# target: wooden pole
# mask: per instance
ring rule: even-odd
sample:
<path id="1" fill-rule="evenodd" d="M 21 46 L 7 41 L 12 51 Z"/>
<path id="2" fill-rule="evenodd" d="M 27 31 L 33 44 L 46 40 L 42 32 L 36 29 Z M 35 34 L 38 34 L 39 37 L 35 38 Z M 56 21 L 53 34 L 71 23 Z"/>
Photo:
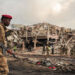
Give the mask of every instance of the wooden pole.
<path id="1" fill-rule="evenodd" d="M 22 50 L 25 50 L 25 45 L 23 40 L 22 45 Z"/>
<path id="2" fill-rule="evenodd" d="M 70 56 L 71 54 L 71 50 L 69 45 L 68 45 L 71 40 L 72 40 L 72 36 L 67 42 L 66 45 L 68 49 L 67 52 L 67 56 Z"/>
<path id="3" fill-rule="evenodd" d="M 47 37 L 47 44 L 49 41 L 49 24 L 48 26 Z"/>
<path id="4" fill-rule="evenodd" d="M 27 32 L 27 28 L 26 31 L 26 41 L 28 40 L 27 36 L 28 38 Z"/>
<path id="5" fill-rule="evenodd" d="M 37 37 L 38 36 L 35 36 L 34 45 L 34 49 L 36 49 Z"/>
<path id="6" fill-rule="evenodd" d="M 68 47 L 67 54 L 67 55 L 69 58 L 71 54 L 71 50 L 70 47 Z"/>

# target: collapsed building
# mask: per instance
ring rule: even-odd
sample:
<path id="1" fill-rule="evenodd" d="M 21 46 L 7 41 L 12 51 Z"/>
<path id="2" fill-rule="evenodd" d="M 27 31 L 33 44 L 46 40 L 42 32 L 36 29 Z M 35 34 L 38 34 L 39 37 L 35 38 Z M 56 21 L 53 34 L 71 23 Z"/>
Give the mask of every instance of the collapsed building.
<path id="1" fill-rule="evenodd" d="M 37 46 L 43 46 L 44 43 L 46 45 L 49 41 L 50 44 L 54 45 L 55 53 L 58 54 L 60 53 L 61 55 L 61 53 L 69 55 L 74 55 L 75 49 L 75 30 L 72 30 L 68 28 L 68 29 L 63 28 L 65 27 L 59 27 L 51 24 L 45 23 L 37 23 L 39 24 L 35 24 L 30 26 L 24 26 L 19 28 L 21 29 L 17 30 L 13 30 L 13 31 L 9 37 L 8 36 L 8 41 L 12 42 L 11 43 L 15 42 L 19 44 L 24 44 L 24 47 L 28 48 L 29 47 L 33 47 L 35 50 Z"/>

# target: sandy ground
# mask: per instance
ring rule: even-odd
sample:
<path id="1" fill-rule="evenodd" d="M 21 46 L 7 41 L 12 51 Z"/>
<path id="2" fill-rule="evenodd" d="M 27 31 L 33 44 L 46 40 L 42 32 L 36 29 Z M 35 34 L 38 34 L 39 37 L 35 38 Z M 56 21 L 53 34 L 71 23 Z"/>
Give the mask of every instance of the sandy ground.
<path id="1" fill-rule="evenodd" d="M 43 66 L 31 64 L 29 63 L 25 60 L 15 60 L 13 61 L 8 61 L 9 65 L 10 72 L 9 75 L 56 75 L 54 74 L 59 75 L 75 75 L 75 73 L 73 72 L 66 72 L 62 73 L 64 72 L 52 71 L 48 68 Z"/>
<path id="2" fill-rule="evenodd" d="M 9 75 L 75 75 L 75 72 L 64 72 L 62 71 L 62 72 L 59 72 L 59 71 L 53 71 L 48 68 L 49 67 L 41 66 L 41 65 L 35 65 L 35 64 L 32 64 L 28 62 L 28 60 L 26 58 L 28 58 L 30 60 L 36 61 L 40 59 L 41 56 L 40 55 L 41 55 L 42 52 L 41 52 L 41 50 L 32 51 L 32 52 L 20 51 L 20 52 L 18 52 L 18 56 L 20 59 L 14 59 L 13 57 L 8 57 L 8 65 L 9 65 L 9 70 L 10 70 Z M 58 59 L 55 56 L 53 58 L 55 58 L 54 60 L 52 59 L 52 63 L 55 59 Z M 37 55 L 37 57 L 33 56 L 34 54 Z M 24 55 L 24 56 L 19 56 L 19 53 L 20 55 Z M 49 58 L 51 59 L 52 57 Z M 27 56 L 28 54 L 29 56 Z M 31 57 L 30 55 L 32 55 Z M 40 56 L 38 57 L 38 55 Z M 56 62 L 57 60 L 55 61 Z M 21 59 L 21 58 L 23 58 Z M 37 57 L 38 57 L 38 58 Z"/>

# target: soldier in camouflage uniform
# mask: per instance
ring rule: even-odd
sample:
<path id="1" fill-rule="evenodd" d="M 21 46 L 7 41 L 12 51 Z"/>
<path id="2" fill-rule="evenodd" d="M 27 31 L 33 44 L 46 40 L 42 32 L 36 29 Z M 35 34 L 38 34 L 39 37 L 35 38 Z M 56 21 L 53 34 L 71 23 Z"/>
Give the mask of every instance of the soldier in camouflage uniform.
<path id="1" fill-rule="evenodd" d="M 6 28 L 7 25 L 8 27 L 12 18 L 12 16 L 8 15 L 2 15 L 0 26 L 0 43 L 3 43 L 5 46 L 5 33 L 7 29 Z M 8 75 L 9 71 L 6 57 L 4 56 L 2 52 L 2 48 L 0 48 L 0 75 Z"/>

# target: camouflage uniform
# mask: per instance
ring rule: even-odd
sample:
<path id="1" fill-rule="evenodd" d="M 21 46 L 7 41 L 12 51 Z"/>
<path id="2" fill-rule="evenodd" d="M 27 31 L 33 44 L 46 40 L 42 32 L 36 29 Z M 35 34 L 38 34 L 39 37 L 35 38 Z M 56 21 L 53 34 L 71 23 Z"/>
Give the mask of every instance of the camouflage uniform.
<path id="1" fill-rule="evenodd" d="M 6 57 L 2 54 L 2 48 L 0 48 L 0 75 L 8 75 L 9 70 L 8 67 L 7 61 Z M 5 30 L 3 25 L 1 23 L 0 26 L 0 43 L 4 43 L 5 45 Z"/>

